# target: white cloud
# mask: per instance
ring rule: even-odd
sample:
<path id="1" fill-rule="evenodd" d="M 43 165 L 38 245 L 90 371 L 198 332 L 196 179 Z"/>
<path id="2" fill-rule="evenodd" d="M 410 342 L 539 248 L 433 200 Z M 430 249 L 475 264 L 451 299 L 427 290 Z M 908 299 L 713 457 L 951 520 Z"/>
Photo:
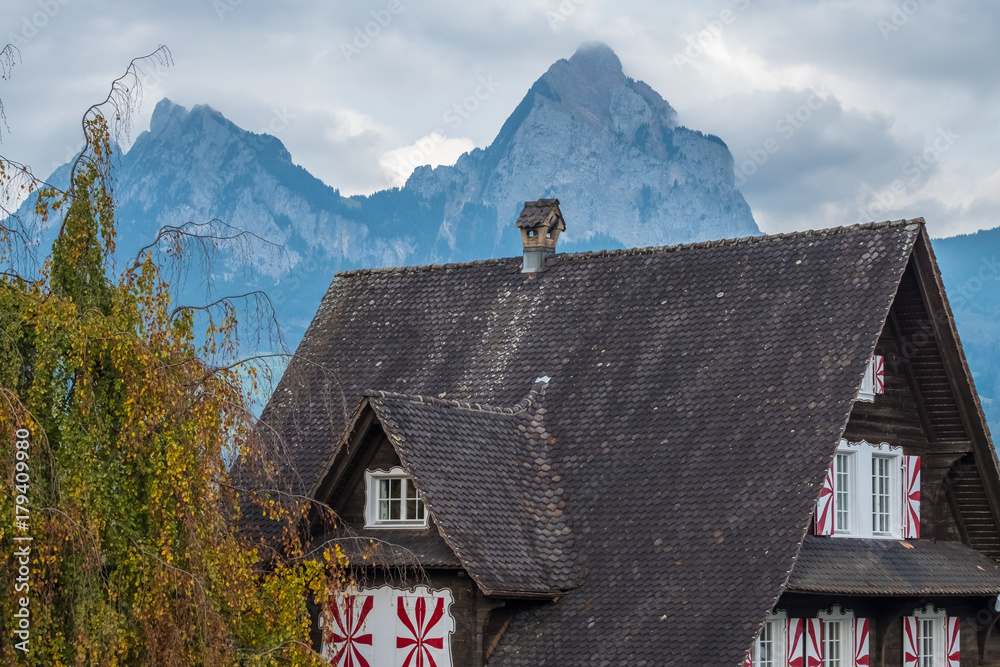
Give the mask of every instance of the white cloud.
<path id="1" fill-rule="evenodd" d="M 461 155 L 472 150 L 476 146 L 471 138 L 448 138 L 436 132 L 432 132 L 410 145 L 397 148 L 384 153 L 379 160 L 389 186 L 402 186 L 417 167 L 424 165 L 437 166 L 454 164 Z"/>

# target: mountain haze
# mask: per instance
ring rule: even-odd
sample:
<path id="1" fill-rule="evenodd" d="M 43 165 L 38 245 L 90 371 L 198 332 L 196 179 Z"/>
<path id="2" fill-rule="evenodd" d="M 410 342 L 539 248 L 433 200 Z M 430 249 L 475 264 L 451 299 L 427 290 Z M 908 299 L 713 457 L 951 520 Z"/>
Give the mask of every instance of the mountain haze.
<path id="1" fill-rule="evenodd" d="M 418 167 L 403 187 L 348 198 L 295 164 L 283 144 L 272 135 L 248 133 L 208 106 L 198 105 L 189 110 L 164 99 L 156 105 L 149 128 L 120 159 L 117 175 L 119 246 L 124 254 L 148 244 L 160 227 L 216 218 L 282 245 L 283 253 L 255 257 L 253 275 L 239 274 L 238 254 L 226 254 L 210 269 L 218 290 L 229 294 L 264 288 L 276 302 L 291 343 L 297 343 L 336 270 L 395 265 L 452 262 L 520 254 L 520 240 L 512 224 L 525 200 L 558 196 L 569 225 L 559 244 L 562 251 L 668 244 L 760 234 L 747 204 L 734 185 L 733 159 L 723 140 L 679 125 L 675 110 L 646 84 L 627 78 L 616 55 L 604 44 L 589 44 L 568 59 L 558 61 L 535 82 L 488 147 L 462 155 L 454 166 Z M 204 303 L 203 280 L 180 293 L 180 301 Z"/>

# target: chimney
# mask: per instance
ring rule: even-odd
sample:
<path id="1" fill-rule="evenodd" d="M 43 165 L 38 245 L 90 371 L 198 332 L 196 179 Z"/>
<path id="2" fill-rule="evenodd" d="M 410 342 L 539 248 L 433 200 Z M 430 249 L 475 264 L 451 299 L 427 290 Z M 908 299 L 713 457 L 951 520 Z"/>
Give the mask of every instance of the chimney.
<path id="1" fill-rule="evenodd" d="M 559 199 L 541 199 L 536 201 L 525 202 L 524 207 L 516 223 L 521 232 L 523 245 L 523 256 L 522 273 L 528 273 L 543 271 L 545 259 L 554 254 L 559 233 L 565 230 L 565 223 L 559 207 Z"/>

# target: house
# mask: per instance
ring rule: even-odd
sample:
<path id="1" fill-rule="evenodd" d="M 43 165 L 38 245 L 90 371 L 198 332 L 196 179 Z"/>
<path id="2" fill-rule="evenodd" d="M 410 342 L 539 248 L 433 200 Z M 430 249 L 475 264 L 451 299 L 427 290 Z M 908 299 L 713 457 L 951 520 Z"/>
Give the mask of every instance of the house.
<path id="1" fill-rule="evenodd" d="M 287 445 L 289 485 L 337 512 L 332 523 L 318 512 L 307 529 L 317 544 L 336 540 L 350 554 L 356 582 L 329 600 L 315 639 L 335 665 L 359 666 L 697 665 L 931 667 L 999 664 L 1000 471 L 922 219 L 677 246 L 574 254 L 555 252 L 565 224 L 556 199 L 527 202 L 519 220 L 525 256 L 460 264 L 354 271 L 337 275 L 261 421 Z"/>

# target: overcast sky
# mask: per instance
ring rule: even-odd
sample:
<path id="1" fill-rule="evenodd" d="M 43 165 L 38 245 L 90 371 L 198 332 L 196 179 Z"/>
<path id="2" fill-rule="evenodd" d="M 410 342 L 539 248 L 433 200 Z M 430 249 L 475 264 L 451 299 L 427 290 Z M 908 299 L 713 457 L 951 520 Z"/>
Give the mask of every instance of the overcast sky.
<path id="1" fill-rule="evenodd" d="M 488 145 L 529 87 L 554 61 L 570 56 L 582 42 L 601 40 L 616 50 L 628 75 L 647 82 L 677 109 L 681 124 L 723 137 L 733 152 L 742 189 L 762 230 L 771 232 L 849 224 L 865 220 L 925 216 L 935 237 L 1000 226 L 1000 3 L 991 0 L 667 1 L 546 0 L 455 2 L 436 0 L 355 0 L 348 2 L 236 0 L 3 0 L 3 39 L 19 45 L 21 61 L 0 88 L 7 115 L 0 152 L 45 174 L 72 156 L 79 144 L 79 118 L 84 108 L 101 99 L 131 58 L 167 44 L 175 62 L 169 69 L 146 72 L 144 100 L 132 136 L 146 128 L 155 103 L 165 96 L 182 105 L 209 104 L 245 129 L 278 135 L 298 163 L 345 194 L 366 193 L 400 182 L 392 153 L 437 132 L 433 163 L 452 163 L 462 151 Z M 452 106 L 478 91 L 481 101 L 467 118 L 448 113 Z"/>

